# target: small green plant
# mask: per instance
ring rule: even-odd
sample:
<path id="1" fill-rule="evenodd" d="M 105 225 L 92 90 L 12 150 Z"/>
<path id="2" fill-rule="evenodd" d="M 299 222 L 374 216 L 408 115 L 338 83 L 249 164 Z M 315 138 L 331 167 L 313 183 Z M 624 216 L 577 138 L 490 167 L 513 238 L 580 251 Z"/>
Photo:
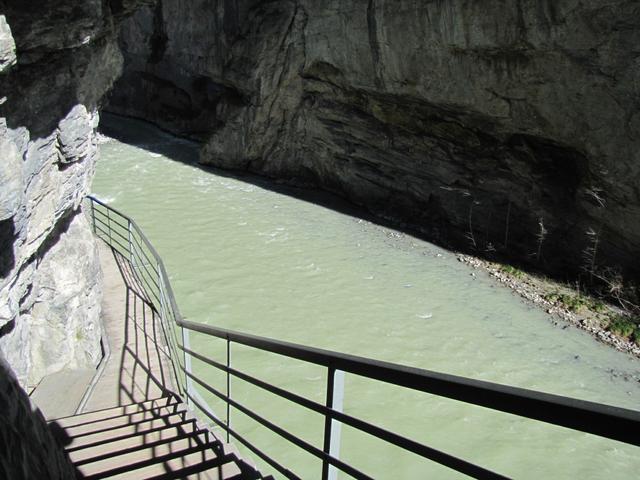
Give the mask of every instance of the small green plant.
<path id="1" fill-rule="evenodd" d="M 544 298 L 551 303 L 558 303 L 568 310 L 576 312 L 584 308 L 593 308 L 597 303 L 579 294 L 570 294 L 554 292 L 550 294 L 545 295 Z M 604 304 L 597 302 L 601 304 L 604 310 Z"/>
<path id="2" fill-rule="evenodd" d="M 502 265 L 500 268 L 503 272 L 512 276 L 518 279 L 522 279 L 525 275 L 523 271 L 513 266 L 509 265 Z"/>
<path id="3" fill-rule="evenodd" d="M 603 301 L 582 295 L 579 293 L 574 294 L 566 293 L 559 293 L 558 291 L 544 295 L 544 299 L 551 303 L 559 304 L 568 310 L 574 312 L 578 312 L 583 309 L 588 309 L 595 313 L 607 313 L 607 306 Z"/>
<path id="4" fill-rule="evenodd" d="M 558 301 L 560 294 L 557 292 L 552 292 L 554 293 L 549 293 L 544 295 L 543 298 L 549 302 L 551 303 L 555 303 Z"/>
<path id="5" fill-rule="evenodd" d="M 628 338 L 633 334 L 635 338 L 635 333 L 638 329 L 637 325 L 633 321 L 628 318 L 621 315 L 619 315 L 612 318 L 609 324 L 608 329 L 613 333 L 622 337 Z"/>
<path id="6" fill-rule="evenodd" d="M 636 327 L 634 330 L 633 335 L 633 339 L 635 343 L 639 346 L 640 346 L 640 327 Z"/>
<path id="7" fill-rule="evenodd" d="M 604 313 L 606 310 L 606 306 L 602 301 L 598 300 L 594 300 L 593 302 L 592 300 L 590 307 L 594 312 L 599 313 Z"/>
<path id="8" fill-rule="evenodd" d="M 569 295 L 571 294 L 563 296 L 562 300 L 569 310 L 576 312 L 584 308 L 588 308 L 590 305 L 590 301 L 586 298 L 580 295 Z"/>

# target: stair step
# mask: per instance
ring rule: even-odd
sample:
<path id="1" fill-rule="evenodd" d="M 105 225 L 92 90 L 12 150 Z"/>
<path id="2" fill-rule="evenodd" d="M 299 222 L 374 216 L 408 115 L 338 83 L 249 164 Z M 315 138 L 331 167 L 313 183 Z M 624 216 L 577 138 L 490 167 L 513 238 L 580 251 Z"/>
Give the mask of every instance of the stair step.
<path id="1" fill-rule="evenodd" d="M 128 433 L 103 439 L 70 445 L 66 449 L 67 453 L 73 458 L 87 458 L 81 453 L 87 451 L 98 451 L 103 446 L 107 444 L 113 444 L 117 443 L 124 448 L 130 446 L 139 444 L 139 437 L 142 435 L 153 440 L 156 440 L 184 434 L 194 433 L 198 431 L 195 423 L 191 420 L 185 420 L 179 424 L 165 425 L 147 429 L 143 431 L 139 432 Z"/>
<path id="2" fill-rule="evenodd" d="M 118 466 L 98 473 L 86 474 L 81 467 L 81 471 L 85 476 L 85 480 L 96 480 L 106 478 L 117 479 L 134 478 L 138 479 L 147 478 L 191 466 L 199 465 L 203 462 L 218 460 L 216 466 L 220 466 L 234 459 L 227 457 L 218 457 L 213 450 L 214 444 L 205 444 L 203 445 L 194 445 L 174 451 L 166 452 L 159 454 L 154 454 L 149 458 L 144 459 L 134 456 L 125 461 L 121 457 L 117 458 Z"/>
<path id="3" fill-rule="evenodd" d="M 178 426 L 152 431 L 148 431 L 140 435 L 131 436 L 107 442 L 100 443 L 96 445 L 70 452 L 69 455 L 75 465 L 82 465 L 86 463 L 96 462 L 106 458 L 152 447 L 190 437 L 197 438 L 202 442 L 207 443 L 214 443 L 215 440 L 208 430 L 192 430 L 192 424 L 187 424 L 187 428 L 183 429 Z"/>
<path id="4" fill-rule="evenodd" d="M 227 480 L 232 478 L 240 472 L 239 468 L 234 464 L 235 457 L 226 456 L 205 458 L 199 453 L 183 456 L 183 457 L 155 464 L 144 469 L 136 471 L 134 476 L 125 474 L 120 476 L 112 477 L 115 480 L 137 480 L 141 478 L 147 479 L 157 477 L 166 479 L 185 478 L 197 480 Z"/>
<path id="5" fill-rule="evenodd" d="M 123 429 L 132 429 L 137 432 L 141 428 L 145 428 L 150 423 L 156 421 L 163 422 L 162 424 L 167 425 L 184 420 L 182 412 L 178 412 L 174 413 L 169 413 L 145 419 L 141 419 L 137 421 L 133 421 L 122 424 L 117 421 L 114 425 L 110 425 L 110 421 L 106 421 L 97 425 L 99 428 L 91 429 L 75 434 L 71 434 L 71 439 L 77 439 L 83 437 L 91 436 L 116 431 Z M 155 426 L 159 425 L 157 422 Z"/>
<path id="6" fill-rule="evenodd" d="M 138 437 L 139 445 L 125 449 L 113 449 L 111 444 L 107 444 L 102 447 L 102 451 L 93 458 L 88 458 L 74 463 L 86 477 L 118 469 L 124 466 L 135 465 L 146 462 L 152 462 L 156 459 L 179 452 L 188 451 L 195 448 L 200 448 L 204 450 L 212 450 L 202 459 L 215 458 L 222 454 L 219 444 L 208 441 L 206 434 L 186 434 L 182 433 L 169 439 L 150 441 L 142 437 Z"/>
<path id="7" fill-rule="evenodd" d="M 95 432 L 103 430 L 107 428 L 117 428 L 124 425 L 135 424 L 145 420 L 150 420 L 156 418 L 161 418 L 173 414 L 186 414 L 186 407 L 182 404 L 172 404 L 165 407 L 157 407 L 152 409 L 142 410 L 122 415 L 108 417 L 86 422 L 64 428 L 71 437 L 91 432 Z"/>
<path id="8" fill-rule="evenodd" d="M 97 431 L 85 433 L 79 435 L 71 438 L 71 442 L 66 450 L 71 451 L 101 442 L 108 442 L 120 439 L 124 437 L 147 434 L 158 430 L 173 427 L 179 427 L 186 430 L 194 431 L 196 424 L 195 419 L 183 419 L 180 414 L 174 414 L 152 419 L 144 420 L 140 422 L 121 426 L 114 428 L 108 428 Z"/>
<path id="9" fill-rule="evenodd" d="M 103 418 L 124 415 L 154 408 L 161 407 L 173 404 L 180 404 L 179 400 L 174 397 L 161 397 L 156 399 L 150 400 L 140 403 L 133 403 L 106 409 L 97 410 L 89 412 L 85 412 L 77 415 L 55 419 L 57 423 L 64 428 L 72 427 L 80 424 L 102 419 Z"/>
<path id="10" fill-rule="evenodd" d="M 180 479 L 199 480 L 209 479 L 214 480 L 246 480 L 247 477 L 243 476 L 239 469 L 232 463 L 234 457 L 229 457 L 229 462 L 225 463 L 221 466 L 218 458 L 198 463 L 194 465 L 190 465 L 183 468 L 155 475 L 149 477 L 145 477 L 145 480 L 176 480 Z"/>

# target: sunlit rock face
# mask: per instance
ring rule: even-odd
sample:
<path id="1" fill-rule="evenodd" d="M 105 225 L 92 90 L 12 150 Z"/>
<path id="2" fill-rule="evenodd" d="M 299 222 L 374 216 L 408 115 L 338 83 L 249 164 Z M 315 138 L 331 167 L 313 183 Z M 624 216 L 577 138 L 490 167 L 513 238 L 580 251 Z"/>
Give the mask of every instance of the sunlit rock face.
<path id="1" fill-rule="evenodd" d="M 640 248 L 640 147 L 640 63 L 636 46 L 640 44 L 640 5 L 635 1 L 522 0 L 517 2 L 448 0 L 428 2 L 368 0 L 334 1 L 203 1 L 165 0 L 136 14 L 126 24 L 121 37 L 126 71 L 111 95 L 110 110 L 145 118 L 173 131 L 207 140 L 201 162 L 232 169 L 247 170 L 294 182 L 315 185 L 338 193 L 381 215 L 405 222 L 445 245 L 512 258 L 544 270 L 562 274 L 589 269 L 619 269 L 627 276 L 638 277 L 636 254 Z"/>
<path id="2" fill-rule="evenodd" d="M 117 27 L 121 20 L 145 1 L 112 2 L 93 0 L 84 2 L 43 0 L 32 2 L 11 0 L 3 3 L 0 22 L 0 182 L 0 351 L 22 385 L 36 385 L 44 375 L 66 368 L 86 368 L 97 364 L 100 358 L 100 325 L 101 277 L 94 240 L 81 210 L 82 199 L 88 192 L 97 157 L 96 130 L 101 99 L 122 71 L 122 57 L 117 44 Z"/>

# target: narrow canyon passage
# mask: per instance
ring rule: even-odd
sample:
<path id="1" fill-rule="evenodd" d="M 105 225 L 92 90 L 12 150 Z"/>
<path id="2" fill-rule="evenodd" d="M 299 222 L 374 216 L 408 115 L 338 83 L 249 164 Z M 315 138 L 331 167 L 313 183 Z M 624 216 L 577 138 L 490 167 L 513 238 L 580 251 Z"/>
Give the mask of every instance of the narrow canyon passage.
<path id="1" fill-rule="evenodd" d="M 47 385 L 64 394 L 63 407 L 72 409 L 106 349 L 101 313 L 103 286 L 97 246 L 83 205 L 93 182 L 96 195 L 137 220 L 165 260 L 183 313 L 192 321 L 496 383 L 630 408 L 620 439 L 640 440 L 640 360 L 618 352 L 525 302 L 481 272 L 469 269 L 451 249 L 549 276 L 633 304 L 629 318 L 616 318 L 606 328 L 640 342 L 640 87 L 640 2 L 636 0 L 401 1 L 369 0 L 37 0 L 7 0 L 0 5 L 0 368 L 0 445 L 0 478 L 77 477 L 54 433 L 27 397 L 28 391 L 54 405 Z M 328 371 L 282 357 L 251 351 L 231 341 L 204 340 L 200 324 L 195 331 L 181 339 L 196 351 L 261 379 L 312 400 L 318 416 L 241 383 L 248 377 L 214 376 L 195 352 L 192 373 L 215 385 L 226 405 L 201 391 L 220 419 L 294 472 L 290 478 L 327 478 L 327 463 L 345 462 L 375 478 L 453 478 L 454 473 L 356 432 L 348 415 L 379 425 L 376 438 L 390 438 L 385 428 L 424 446 L 421 454 L 438 462 L 440 451 L 512 478 L 636 478 L 640 469 L 640 449 L 523 419 L 552 417 L 516 395 L 508 404 L 521 418 L 364 380 L 336 355 L 326 355 Z M 310 444 L 314 459 L 243 416 L 241 404 Z M 103 130 L 116 140 L 102 142 L 98 130 L 101 111 L 142 119 L 200 145 L 171 137 L 148 125 L 104 115 Z M 355 207 L 414 229 L 439 247 L 372 220 Z M 346 369 L 344 408 L 332 405 L 334 368 Z M 616 424 L 616 415 L 589 416 L 579 427 L 597 433 L 603 417 Z M 164 269 L 159 272 L 157 312 L 166 308 Z M 492 408 L 485 389 L 474 395 L 456 398 Z M 414 380 L 432 393 L 437 374 L 423 374 Z M 402 366 L 388 369 L 390 383 L 403 378 Z M 339 440 L 329 416 L 344 422 Z M 131 238 L 125 236 L 132 261 L 137 260 Z M 553 421 L 572 426 L 571 413 Z M 308 190 L 313 186 L 352 203 Z M 215 168 L 248 174 L 235 176 Z"/>
<path id="2" fill-rule="evenodd" d="M 236 179 L 197 166 L 197 145 L 164 134 L 147 124 L 107 115 L 102 130 L 118 139 L 103 143 L 92 192 L 137 220 L 165 261 L 183 315 L 189 320 L 427 369 L 636 409 L 640 403 L 640 361 L 601 345 L 584 332 L 554 324 L 553 318 L 530 306 L 486 276 L 458 262 L 452 252 L 361 219 L 346 207 L 301 200 L 283 189 L 254 179 Z M 347 376 L 345 386 L 345 409 L 415 439 L 510 476 L 521 478 L 601 478 L 604 471 L 611 478 L 633 478 L 640 468 L 638 448 L 442 399 L 381 385 Z M 455 478 L 448 470 L 397 452 L 395 463 L 388 464 L 389 451 L 385 444 L 344 428 L 340 456 L 377 478 Z M 237 347 L 233 366 L 318 401 L 323 401 L 325 375 L 309 365 L 286 362 Z M 316 445 L 322 442 L 322 420 L 235 382 L 234 393 L 269 417 Z M 232 425 L 241 432 L 251 435 L 302 478 L 316 478 L 319 464 L 232 411 Z M 191 340 L 193 347 L 222 360 L 223 345 L 194 336 Z M 208 378 L 213 384 L 224 379 Z"/>

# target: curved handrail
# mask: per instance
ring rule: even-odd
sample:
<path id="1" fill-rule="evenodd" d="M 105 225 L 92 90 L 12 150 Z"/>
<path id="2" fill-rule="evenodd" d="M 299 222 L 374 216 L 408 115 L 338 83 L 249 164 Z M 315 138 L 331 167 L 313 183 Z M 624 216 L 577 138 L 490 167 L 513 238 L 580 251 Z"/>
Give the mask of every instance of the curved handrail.
<path id="1" fill-rule="evenodd" d="M 178 342 L 173 328 L 167 328 L 174 336 L 169 337 L 171 357 L 175 374 L 181 393 L 215 423 L 266 461 L 288 478 L 299 478 L 262 452 L 229 425 L 230 406 L 242 411 L 255 420 L 323 461 L 322 479 L 329 478 L 330 465 L 338 468 L 357 478 L 370 477 L 337 459 L 332 450 L 333 422 L 340 422 L 475 478 L 505 478 L 500 475 L 343 413 L 334 405 L 337 371 L 346 372 L 386 383 L 552 424 L 640 446 L 640 412 L 608 405 L 431 371 L 239 332 L 185 320 L 181 315 L 162 259 L 135 221 L 124 213 L 89 195 L 94 232 L 116 250 L 121 249 L 135 262 L 142 265 L 135 272 L 151 304 L 160 314 L 161 322 L 166 323 L 165 309 L 167 301 L 173 324 L 183 330 L 182 345 Z M 236 343 L 328 368 L 327 399 L 324 406 L 310 401 L 231 368 L 230 361 L 230 343 Z M 323 450 L 310 445 L 238 403 L 230 394 L 229 383 L 231 375 L 321 414 L 325 416 L 325 436 Z M 191 350 L 188 344 L 188 330 L 225 340 L 227 345 L 227 364 L 221 364 Z M 190 367 L 191 357 L 227 373 L 227 394 L 222 393 L 193 374 Z M 193 381 L 227 403 L 227 424 L 217 418 L 193 385 Z M 150 275 L 145 265 L 146 253 L 140 250 L 135 235 L 139 237 L 154 261 L 159 282 L 151 281 L 158 289 L 157 294 L 145 275 Z M 126 229 L 128 236 L 127 247 L 113 237 L 117 235 L 125 242 L 124 234 L 117 229 Z M 97 218 L 95 204 L 107 211 Z M 126 227 L 111 217 L 111 213 L 126 222 Z M 178 351 L 184 352 L 184 364 L 180 364 Z M 183 381 L 179 380 L 177 370 L 181 370 Z"/>
<path id="2" fill-rule="evenodd" d="M 143 231 L 133 219 L 117 209 L 109 205 L 92 195 L 88 195 L 86 198 L 93 202 L 94 202 L 115 213 L 129 222 L 131 226 L 135 229 L 146 246 L 149 250 L 157 264 L 165 281 L 166 281 L 165 285 L 167 289 L 167 295 L 171 308 L 177 319 L 182 319 L 168 276 L 164 263 L 162 259 L 146 236 Z"/>

